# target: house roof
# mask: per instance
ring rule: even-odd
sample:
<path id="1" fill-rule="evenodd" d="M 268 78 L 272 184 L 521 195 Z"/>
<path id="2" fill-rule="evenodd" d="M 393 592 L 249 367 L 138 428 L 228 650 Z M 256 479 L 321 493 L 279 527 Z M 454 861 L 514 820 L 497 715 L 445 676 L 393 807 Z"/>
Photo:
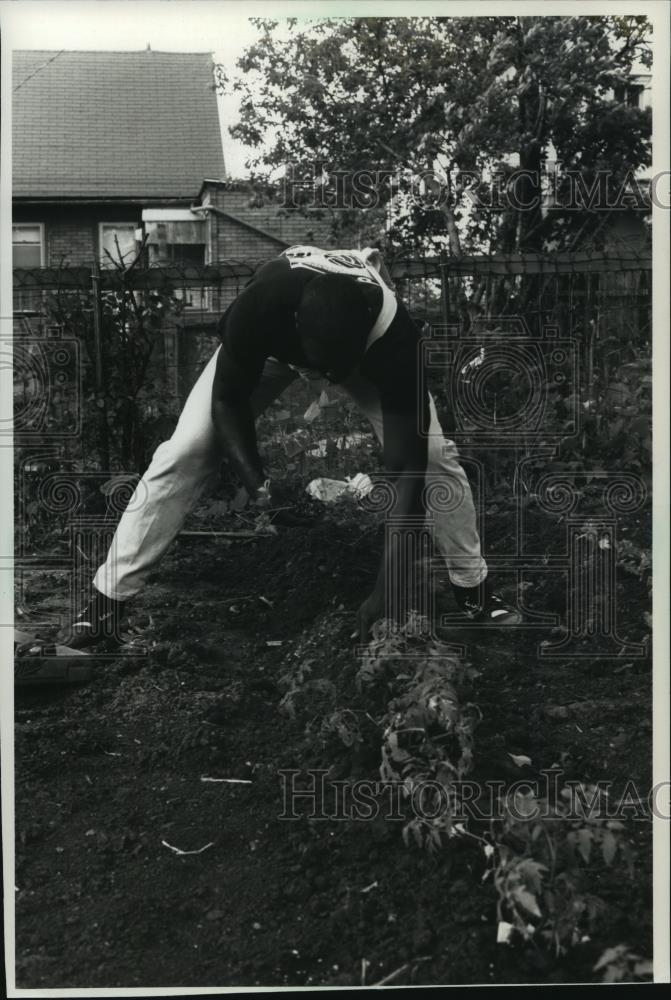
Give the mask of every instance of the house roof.
<path id="1" fill-rule="evenodd" d="M 15 197 L 194 198 L 204 177 L 225 178 L 224 159 L 210 53 L 174 53 L 147 51 L 13 51 L 13 193 Z"/>

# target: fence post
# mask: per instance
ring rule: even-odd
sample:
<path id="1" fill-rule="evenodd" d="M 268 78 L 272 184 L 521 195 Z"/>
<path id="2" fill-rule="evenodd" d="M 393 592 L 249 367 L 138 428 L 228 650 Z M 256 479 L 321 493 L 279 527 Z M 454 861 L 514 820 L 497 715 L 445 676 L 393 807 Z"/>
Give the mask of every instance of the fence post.
<path id="1" fill-rule="evenodd" d="M 98 259 L 94 256 L 91 276 L 92 284 L 93 306 L 94 360 L 95 376 L 96 406 L 99 411 L 99 431 L 98 440 L 101 460 L 104 471 L 109 471 L 110 467 L 109 434 L 107 415 L 107 405 L 104 388 L 104 380 L 102 342 L 102 305 L 100 267 Z"/>

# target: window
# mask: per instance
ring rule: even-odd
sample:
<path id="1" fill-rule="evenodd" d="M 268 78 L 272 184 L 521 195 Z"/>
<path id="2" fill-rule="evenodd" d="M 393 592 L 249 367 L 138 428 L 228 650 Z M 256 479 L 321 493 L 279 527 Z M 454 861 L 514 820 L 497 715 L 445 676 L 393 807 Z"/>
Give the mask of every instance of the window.
<path id="1" fill-rule="evenodd" d="M 137 223 L 132 222 L 128 223 L 99 223 L 99 238 L 101 266 L 109 268 L 119 263 L 120 256 L 126 266 L 133 262 L 136 255 L 136 235 Z"/>
<path id="2" fill-rule="evenodd" d="M 165 250 L 166 254 L 165 263 L 169 265 L 173 265 L 181 269 L 187 267 L 202 267 L 205 263 L 205 245 L 196 243 L 166 244 Z M 176 287 L 173 291 L 175 298 L 183 302 L 186 310 L 209 310 L 209 289 L 199 286 L 190 287 Z"/>
<path id="3" fill-rule="evenodd" d="M 40 223 L 34 224 L 16 224 L 12 226 L 13 248 L 13 268 L 35 268 L 44 266 L 44 226 Z"/>
<path id="4" fill-rule="evenodd" d="M 208 260 L 207 247 L 207 223 L 203 218 L 187 209 L 143 209 L 143 222 L 147 237 L 150 265 L 160 265 L 173 266 L 179 269 L 205 266 Z M 199 285 L 186 286 L 174 288 L 174 296 L 184 302 L 184 308 L 188 310 L 205 311 L 209 310 L 211 301 L 210 290 Z"/>
<path id="5" fill-rule="evenodd" d="M 145 225 L 151 262 L 171 264 L 178 266 L 203 266 L 206 262 L 206 233 L 205 222 L 199 218 L 194 221 L 181 220 L 169 221 L 146 221 Z"/>
<path id="6" fill-rule="evenodd" d="M 642 84 L 634 83 L 618 84 L 614 89 L 614 99 L 619 103 L 623 103 L 630 107 L 642 107 L 642 97 L 645 88 Z"/>
<path id="7" fill-rule="evenodd" d="M 44 244 L 44 225 L 39 222 L 29 224 L 13 224 L 12 229 L 13 253 L 13 267 L 30 269 L 43 267 L 45 263 Z M 42 304 L 43 292 L 37 288 L 17 288 L 13 291 L 14 312 L 32 313 L 39 312 Z"/>
<path id="8" fill-rule="evenodd" d="M 205 243 L 178 243 L 176 244 L 167 244 L 166 248 L 168 261 L 178 266 L 204 266 L 205 262 Z"/>

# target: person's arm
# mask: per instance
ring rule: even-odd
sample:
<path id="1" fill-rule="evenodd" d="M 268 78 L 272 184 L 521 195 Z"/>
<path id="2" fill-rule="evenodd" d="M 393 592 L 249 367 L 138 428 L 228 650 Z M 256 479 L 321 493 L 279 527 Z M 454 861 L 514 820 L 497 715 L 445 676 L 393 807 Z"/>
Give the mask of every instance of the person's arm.
<path id="1" fill-rule="evenodd" d="M 226 345 L 222 344 L 218 356 L 212 392 L 212 417 L 218 442 L 229 461 L 234 471 L 238 475 L 250 496 L 254 496 L 264 483 L 265 477 L 257 443 L 254 418 L 250 401 L 252 392 L 258 382 L 263 361 L 244 366 L 237 362 L 227 350 Z"/>
<path id="2" fill-rule="evenodd" d="M 216 437 L 231 466 L 242 482 L 250 498 L 266 513 L 272 524 L 293 528 L 310 527 L 316 522 L 313 517 L 298 514 L 294 511 L 295 501 L 284 498 L 282 489 L 271 489 L 270 482 L 266 477 L 258 449 L 254 417 L 250 400 L 252 391 L 258 382 L 263 365 L 263 359 L 259 357 L 256 362 L 249 361 L 244 365 L 236 361 L 222 343 L 216 366 L 212 397 L 212 416 Z"/>
<path id="3" fill-rule="evenodd" d="M 428 393 L 419 383 L 417 376 L 418 353 L 416 340 L 408 336 L 396 349 L 380 341 L 375 356 L 370 359 L 369 376 L 379 390 L 383 417 L 384 464 L 394 491 L 394 501 L 389 516 L 402 523 L 407 520 L 407 532 L 417 531 L 417 518 L 422 518 L 425 512 L 423 498 L 428 452 L 428 439 L 420 428 L 428 426 Z M 397 581 L 400 586 L 409 587 L 411 581 L 400 576 L 400 546 L 404 545 L 407 534 L 401 527 L 401 532 L 394 532 L 391 541 L 389 533 L 385 538 L 385 547 L 375 587 L 359 610 L 359 636 L 364 639 L 373 623 L 385 614 L 386 594 L 387 581 Z"/>
<path id="4" fill-rule="evenodd" d="M 364 252 L 367 261 L 377 270 L 384 282 L 390 290 L 395 291 L 395 286 L 388 269 L 381 251 L 376 248 L 367 248 Z"/>
<path id="5" fill-rule="evenodd" d="M 394 501 L 388 516 L 399 523 L 400 531 L 386 534 L 384 551 L 374 589 L 359 609 L 359 637 L 364 640 L 374 622 L 384 616 L 387 605 L 392 609 L 408 602 L 386 601 L 394 596 L 387 593 L 387 586 L 410 587 L 411 581 L 401 576 L 402 553 L 408 534 L 417 530 L 418 526 L 416 519 L 424 514 L 423 494 L 426 469 L 426 439 L 422 439 L 417 432 L 417 423 L 415 415 L 383 413 L 385 446 L 384 451 L 385 468 L 390 475 L 389 481 L 394 491 Z M 407 528 L 403 530 L 403 520 L 407 520 Z"/>

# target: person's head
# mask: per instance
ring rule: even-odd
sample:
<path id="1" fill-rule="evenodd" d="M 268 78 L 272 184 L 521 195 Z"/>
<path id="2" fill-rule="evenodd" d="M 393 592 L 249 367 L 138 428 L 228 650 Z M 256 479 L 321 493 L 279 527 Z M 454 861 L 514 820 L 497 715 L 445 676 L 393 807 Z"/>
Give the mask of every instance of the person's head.
<path id="1" fill-rule="evenodd" d="M 303 350 L 310 366 L 321 373 L 331 382 L 340 382 L 353 372 L 363 357 L 368 335 L 374 323 L 373 312 L 358 282 L 350 276 L 330 273 L 321 275 L 309 282 L 304 291 L 296 317 L 297 328 Z"/>

